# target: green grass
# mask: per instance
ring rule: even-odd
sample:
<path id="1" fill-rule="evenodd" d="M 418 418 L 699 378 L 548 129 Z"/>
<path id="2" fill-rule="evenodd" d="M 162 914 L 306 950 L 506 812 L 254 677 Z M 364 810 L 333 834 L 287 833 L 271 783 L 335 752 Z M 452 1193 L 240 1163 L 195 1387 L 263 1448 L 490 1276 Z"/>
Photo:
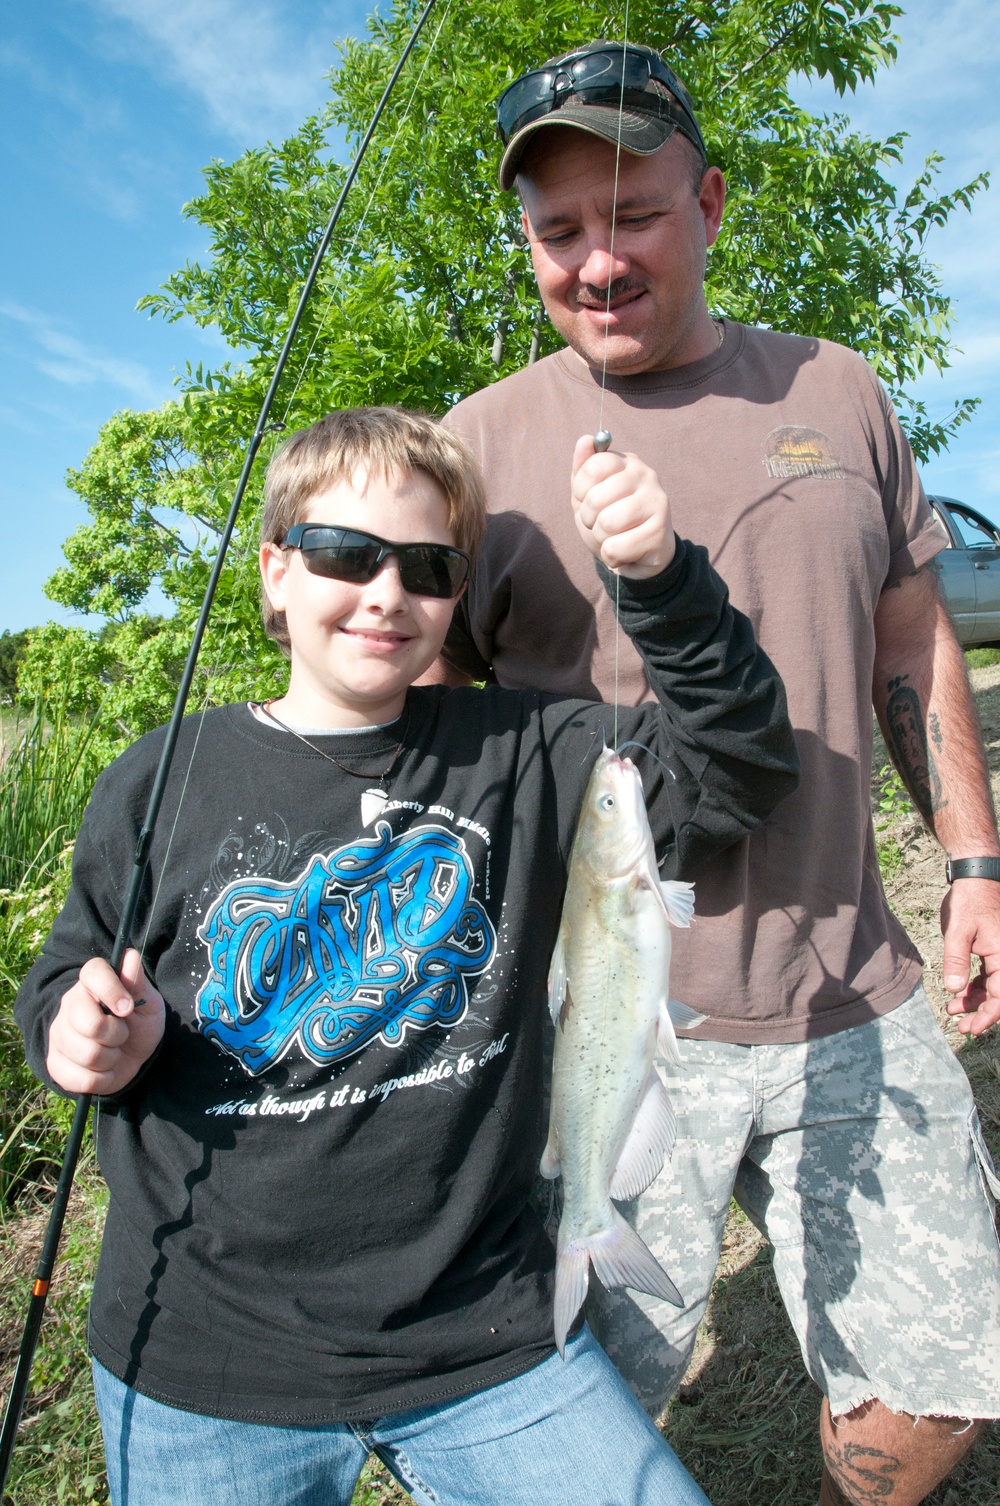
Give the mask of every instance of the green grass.
<path id="1" fill-rule="evenodd" d="M 25 721 L 5 722 L 0 757 L 0 890 L 34 887 L 44 883 L 62 848 L 74 837 L 96 776 L 110 755 L 97 723 L 70 717 L 63 709 L 37 706 Z"/>
<path id="2" fill-rule="evenodd" d="M 887 882 L 899 873 L 905 863 L 905 851 L 899 839 L 905 826 L 914 819 L 915 813 L 911 800 L 898 773 L 890 762 L 885 762 L 879 769 L 873 780 L 874 793 L 872 802 L 878 861 L 883 882 Z"/>
<path id="3" fill-rule="evenodd" d="M 982 646 L 964 650 L 967 666 L 971 668 L 981 668 L 990 667 L 1000 663 L 1000 648 L 989 646 Z"/>
<path id="4" fill-rule="evenodd" d="M 86 1311 L 106 1208 L 106 1193 L 89 1155 L 84 1157 L 71 1202 L 64 1243 L 46 1310 L 45 1321 L 3 1506 L 105 1506 L 108 1500 L 102 1444 L 93 1401 L 85 1339 Z M 6 1397 L 48 1211 L 44 1188 L 23 1200 L 16 1217 L 8 1216 L 0 1226 L 0 1348 L 3 1392 Z"/>
<path id="5" fill-rule="evenodd" d="M 11 1010 L 19 984 L 37 954 L 64 899 L 69 884 L 71 845 L 97 773 L 110 756 L 111 746 L 96 723 L 71 717 L 60 707 L 37 707 L 23 718 L 5 709 L 0 744 L 0 1210 L 8 1207 L 25 1183 L 46 1175 L 60 1155 L 69 1111 L 67 1105 L 40 1087 L 25 1065 L 21 1040 Z"/>

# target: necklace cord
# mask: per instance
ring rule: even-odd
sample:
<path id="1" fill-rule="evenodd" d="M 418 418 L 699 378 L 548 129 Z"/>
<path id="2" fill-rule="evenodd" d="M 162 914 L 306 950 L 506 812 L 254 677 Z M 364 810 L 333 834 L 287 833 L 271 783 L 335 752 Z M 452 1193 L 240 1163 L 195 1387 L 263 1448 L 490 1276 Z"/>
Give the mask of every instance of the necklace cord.
<path id="1" fill-rule="evenodd" d="M 405 740 L 409 722 L 409 704 L 405 707 L 401 717 L 402 725 L 399 738 L 388 766 L 379 774 L 371 774 L 350 768 L 325 750 L 318 747 L 295 728 L 286 723 L 271 709 L 272 701 L 258 703 L 263 713 L 314 753 L 329 761 L 348 774 L 358 778 L 371 779 L 377 778 L 381 784 L 389 778 L 405 748 Z M 355 760 L 375 756 L 358 753 Z M 332 735 L 344 729 L 330 729 Z"/>

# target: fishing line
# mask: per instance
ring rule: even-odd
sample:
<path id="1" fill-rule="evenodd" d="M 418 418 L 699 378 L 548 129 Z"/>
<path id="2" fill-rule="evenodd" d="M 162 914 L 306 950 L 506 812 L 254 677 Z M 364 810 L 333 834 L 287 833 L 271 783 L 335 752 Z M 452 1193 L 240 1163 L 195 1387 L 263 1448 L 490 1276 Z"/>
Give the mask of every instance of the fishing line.
<path id="1" fill-rule="evenodd" d="M 629 0 L 626 0 L 623 24 L 623 61 L 616 146 L 614 184 L 609 249 L 609 263 L 613 263 L 617 208 L 617 193 L 619 177 L 625 81 L 625 63 L 627 55 Z M 610 434 L 605 430 L 603 421 L 606 386 L 610 309 L 614 279 L 609 265 L 609 275 L 606 305 L 606 315 L 598 428 L 595 437 L 595 447 L 599 450 L 606 450 L 611 440 Z"/>
<path id="2" fill-rule="evenodd" d="M 213 675 L 209 672 L 203 701 L 198 711 L 198 724 L 191 752 L 183 779 L 160 870 L 150 903 L 146 925 L 137 949 L 144 964 L 146 947 L 161 889 L 167 873 L 172 846 L 179 822 L 200 741 L 213 688 Z M 220 647 L 224 648 L 232 623 L 236 594 L 235 589 L 231 594 L 229 608 L 220 637 Z M 221 679 L 221 670 L 216 674 L 216 679 Z M 96 1107 L 99 1114 L 100 1099 Z"/>
<path id="3" fill-rule="evenodd" d="M 118 972 L 137 915 L 154 834 L 196 668 L 197 661 L 227 553 L 258 451 L 269 426 L 267 421 L 319 271 L 350 190 L 387 103 L 436 1 L 427 0 L 391 75 L 349 169 L 306 276 L 245 453 L 236 490 L 222 530 L 164 738 L 121 905 L 121 911 L 109 963 Z M 3 1498 L 18 1429 L 74 1177 L 90 1115 L 91 1094 L 79 1094 L 76 1103 L 29 1300 L 20 1346 L 0 1433 L 0 1494 Z"/>
<path id="4" fill-rule="evenodd" d="M 285 428 L 293 404 L 316 346 L 346 274 L 346 265 L 357 246 L 366 224 L 368 216 L 386 174 L 397 143 L 416 99 L 423 77 L 454 1 L 447 0 L 444 12 L 430 42 L 421 67 L 383 161 L 352 240 L 348 247 L 310 345 L 285 408 L 279 428 Z M 146 925 L 138 949 L 143 959 L 162 885 L 166 878 L 172 846 L 179 822 L 205 722 L 205 713 L 212 695 L 213 677 L 209 675 L 202 704 L 199 710 L 199 722 L 178 799 L 155 889 L 151 899 Z M 236 595 L 234 590 L 220 638 L 220 646 L 224 646 L 232 624 Z M 222 679 L 220 670 L 215 678 Z"/>
<path id="5" fill-rule="evenodd" d="M 672 779 L 676 780 L 676 775 L 666 762 L 652 751 L 649 747 L 636 740 L 628 740 L 614 750 L 619 757 L 623 750 L 633 746 L 645 752 L 667 772 Z"/>
<path id="6" fill-rule="evenodd" d="M 611 444 L 612 436 L 604 427 L 604 414 L 608 352 L 610 309 L 614 282 L 613 265 L 622 133 L 629 16 L 629 0 L 626 0 L 623 21 L 623 60 L 616 147 L 612 211 L 609 245 L 609 265 L 598 429 L 594 436 L 595 451 L 605 452 Z M 613 745 L 617 745 L 618 735 L 620 660 L 620 574 L 616 571 L 615 607 L 614 612 L 616 626 L 614 670 L 614 730 Z"/>
<path id="7" fill-rule="evenodd" d="M 408 118 L 442 30 L 448 18 L 454 0 L 447 0 L 444 12 L 427 50 L 419 73 L 389 146 L 353 237 L 345 252 L 333 286 L 328 296 L 320 319 L 284 411 L 280 427 L 285 428 L 293 403 L 338 294 L 345 279 L 347 266 L 358 244 L 367 223 L 367 219 L 386 174 L 400 135 Z"/>

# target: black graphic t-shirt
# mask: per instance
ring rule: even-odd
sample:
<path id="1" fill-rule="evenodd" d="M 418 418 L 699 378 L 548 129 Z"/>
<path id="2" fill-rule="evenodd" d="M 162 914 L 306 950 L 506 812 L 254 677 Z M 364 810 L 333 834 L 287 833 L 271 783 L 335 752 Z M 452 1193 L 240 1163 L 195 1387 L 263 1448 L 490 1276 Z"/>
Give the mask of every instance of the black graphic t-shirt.
<path id="1" fill-rule="evenodd" d="M 411 690 L 403 718 L 391 728 L 314 740 L 323 754 L 235 705 L 186 719 L 155 840 L 136 937 L 168 1013 L 163 1045 L 129 1090 L 99 1106 L 98 1155 L 112 1195 L 91 1310 L 90 1344 L 101 1363 L 147 1395 L 184 1409 L 253 1421 L 304 1424 L 384 1415 L 467 1393 L 524 1371 L 551 1353 L 552 1252 L 529 1197 L 541 1150 L 546 982 L 578 809 L 596 752 L 613 727 L 607 707 L 532 693 L 433 688 Z M 619 741 L 637 739 L 653 828 L 660 837 L 664 876 L 696 876 L 701 861 L 754 826 L 794 784 L 794 754 L 780 683 L 700 551 L 682 544 L 673 566 L 651 582 L 621 582 L 621 618 L 645 655 L 663 702 L 619 712 Z M 124 885 L 162 741 L 158 731 L 131 747 L 99 780 L 76 845 L 72 892 L 16 1005 L 33 1068 L 43 1077 L 48 1024 L 85 958 L 109 954 Z M 385 806 L 366 826 L 360 804 L 402 741 Z"/>

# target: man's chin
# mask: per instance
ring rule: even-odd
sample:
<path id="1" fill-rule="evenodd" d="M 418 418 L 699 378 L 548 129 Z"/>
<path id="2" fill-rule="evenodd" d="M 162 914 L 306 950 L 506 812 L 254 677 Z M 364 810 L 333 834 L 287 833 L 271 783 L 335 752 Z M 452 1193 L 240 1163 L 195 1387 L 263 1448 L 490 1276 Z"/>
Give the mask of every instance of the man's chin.
<path id="1" fill-rule="evenodd" d="M 635 375 L 653 368 L 657 362 L 653 347 L 640 337 L 611 334 L 606 338 L 603 334 L 595 334 L 591 328 L 580 331 L 575 329 L 564 336 L 572 348 L 593 368 L 606 371 L 609 376 L 624 376 Z"/>

